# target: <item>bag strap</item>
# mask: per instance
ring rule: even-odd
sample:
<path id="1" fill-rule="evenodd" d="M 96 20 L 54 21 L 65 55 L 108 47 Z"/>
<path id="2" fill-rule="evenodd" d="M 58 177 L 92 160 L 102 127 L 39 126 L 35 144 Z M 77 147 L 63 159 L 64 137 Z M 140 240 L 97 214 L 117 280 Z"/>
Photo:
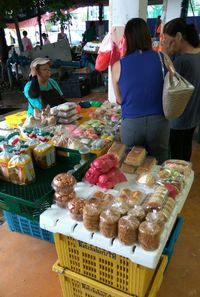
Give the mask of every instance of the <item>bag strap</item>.
<path id="1" fill-rule="evenodd" d="M 164 65 L 162 57 L 160 52 L 159 51 L 157 52 L 161 63 L 162 72 L 163 76 L 163 81 L 165 77 Z"/>
<path id="2" fill-rule="evenodd" d="M 160 52 L 159 51 L 157 52 L 161 63 L 162 70 L 163 76 L 163 80 L 165 76 L 164 66 L 164 64 L 166 68 L 169 72 L 171 78 L 175 73 L 176 72 L 174 67 L 169 57 L 164 53 L 162 53 L 163 55 L 163 59 Z M 164 58 L 164 63 L 163 61 Z"/>

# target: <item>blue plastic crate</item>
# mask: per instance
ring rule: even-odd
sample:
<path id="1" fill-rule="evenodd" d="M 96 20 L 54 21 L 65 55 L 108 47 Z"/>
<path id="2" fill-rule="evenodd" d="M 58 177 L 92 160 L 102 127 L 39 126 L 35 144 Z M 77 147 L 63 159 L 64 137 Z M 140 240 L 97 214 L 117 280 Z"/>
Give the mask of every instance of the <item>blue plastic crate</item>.
<path id="1" fill-rule="evenodd" d="M 39 239 L 48 241 L 52 243 L 54 243 L 53 233 L 50 232 L 40 228 L 39 223 L 34 221 L 32 221 L 24 217 L 11 213 L 7 211 L 3 210 L 3 213 L 8 226 L 10 230 L 11 231 L 15 231 L 21 233 L 26 234 Z"/>
<path id="2" fill-rule="evenodd" d="M 171 257 L 173 253 L 174 247 L 180 233 L 183 222 L 183 218 L 179 216 L 180 217 L 177 217 L 176 221 L 173 228 L 170 236 L 168 240 L 164 249 L 163 254 L 167 255 L 168 257 L 168 262 L 167 267 L 171 259 Z"/>

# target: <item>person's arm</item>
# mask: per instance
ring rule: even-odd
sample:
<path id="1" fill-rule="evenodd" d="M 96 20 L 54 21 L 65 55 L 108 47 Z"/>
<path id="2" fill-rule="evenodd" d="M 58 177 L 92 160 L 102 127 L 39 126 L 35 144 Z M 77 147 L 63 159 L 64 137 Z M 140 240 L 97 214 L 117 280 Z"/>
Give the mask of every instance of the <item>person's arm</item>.
<path id="1" fill-rule="evenodd" d="M 121 105 L 122 101 L 121 94 L 120 95 L 119 85 L 118 85 L 121 69 L 120 61 L 117 61 L 117 62 L 113 64 L 112 69 L 112 79 L 113 87 L 116 98 L 116 102 Z"/>
<path id="2" fill-rule="evenodd" d="M 30 87 L 28 93 L 29 97 L 34 99 L 35 98 L 41 97 L 40 96 L 40 88 L 38 80 L 37 75 L 34 75 L 33 77 L 32 75 Z"/>

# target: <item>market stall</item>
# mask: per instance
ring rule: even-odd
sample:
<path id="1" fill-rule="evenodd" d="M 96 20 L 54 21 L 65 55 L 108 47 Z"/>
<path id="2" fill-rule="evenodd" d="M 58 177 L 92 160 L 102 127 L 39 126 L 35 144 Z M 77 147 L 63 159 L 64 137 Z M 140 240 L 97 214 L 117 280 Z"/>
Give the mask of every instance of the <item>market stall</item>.
<path id="1" fill-rule="evenodd" d="M 174 236 L 173 228 L 177 229 L 179 220 L 178 216 L 186 200 L 192 184 L 194 176 L 190 163 L 179 160 L 169 160 L 157 167 L 155 158 L 147 155 L 146 149 L 139 147 L 134 147 L 127 155 L 124 144 L 117 142 L 120 123 L 120 111 L 117 106 L 107 103 L 97 107 L 88 107 L 89 111 L 80 109 L 73 103 L 67 103 L 60 106 L 41 111 L 35 110 L 34 116 L 22 120 L 23 114 L 13 117 L 20 129 L 8 130 L 6 137 L 1 139 L 1 147 L 0 160 L 1 164 L 7 164 L 1 172 L 0 189 L 0 205 L 4 210 L 5 216 L 11 230 L 35 236 L 55 243 L 58 259 L 53 268 L 59 275 L 64 296 L 77 296 L 76 289 L 80 297 L 84 293 L 95 297 L 100 294 L 113 297 L 122 296 L 155 297 L 158 290 L 169 258 L 162 253 L 170 236 Z M 27 161 L 29 165 L 28 173 L 20 168 L 26 169 Z M 15 126 L 9 117 L 7 123 Z M 49 151 L 51 156 L 49 160 Z"/>

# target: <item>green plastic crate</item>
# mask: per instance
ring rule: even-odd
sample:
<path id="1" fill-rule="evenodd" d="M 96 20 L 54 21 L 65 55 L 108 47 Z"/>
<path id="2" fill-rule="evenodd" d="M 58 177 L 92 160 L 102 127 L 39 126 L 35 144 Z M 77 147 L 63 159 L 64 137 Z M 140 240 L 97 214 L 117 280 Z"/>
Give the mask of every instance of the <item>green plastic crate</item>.
<path id="1" fill-rule="evenodd" d="M 73 169 L 74 166 L 80 162 L 81 156 L 79 152 L 75 150 L 71 150 L 63 148 L 57 148 L 57 153 L 56 166 L 46 169 L 41 169 L 35 166 L 36 178 L 36 182 L 32 184 L 28 185 L 16 185 L 6 181 L 0 180 L 0 208 L 13 213 L 20 215 L 29 219 L 39 221 L 39 215 L 52 204 L 53 198 L 53 190 L 51 186 L 51 183 L 55 175 Z M 89 160 L 85 163 L 77 170 L 73 174 L 77 181 L 81 181 L 89 167 L 91 162 L 95 159 L 96 155 L 90 154 Z"/>

